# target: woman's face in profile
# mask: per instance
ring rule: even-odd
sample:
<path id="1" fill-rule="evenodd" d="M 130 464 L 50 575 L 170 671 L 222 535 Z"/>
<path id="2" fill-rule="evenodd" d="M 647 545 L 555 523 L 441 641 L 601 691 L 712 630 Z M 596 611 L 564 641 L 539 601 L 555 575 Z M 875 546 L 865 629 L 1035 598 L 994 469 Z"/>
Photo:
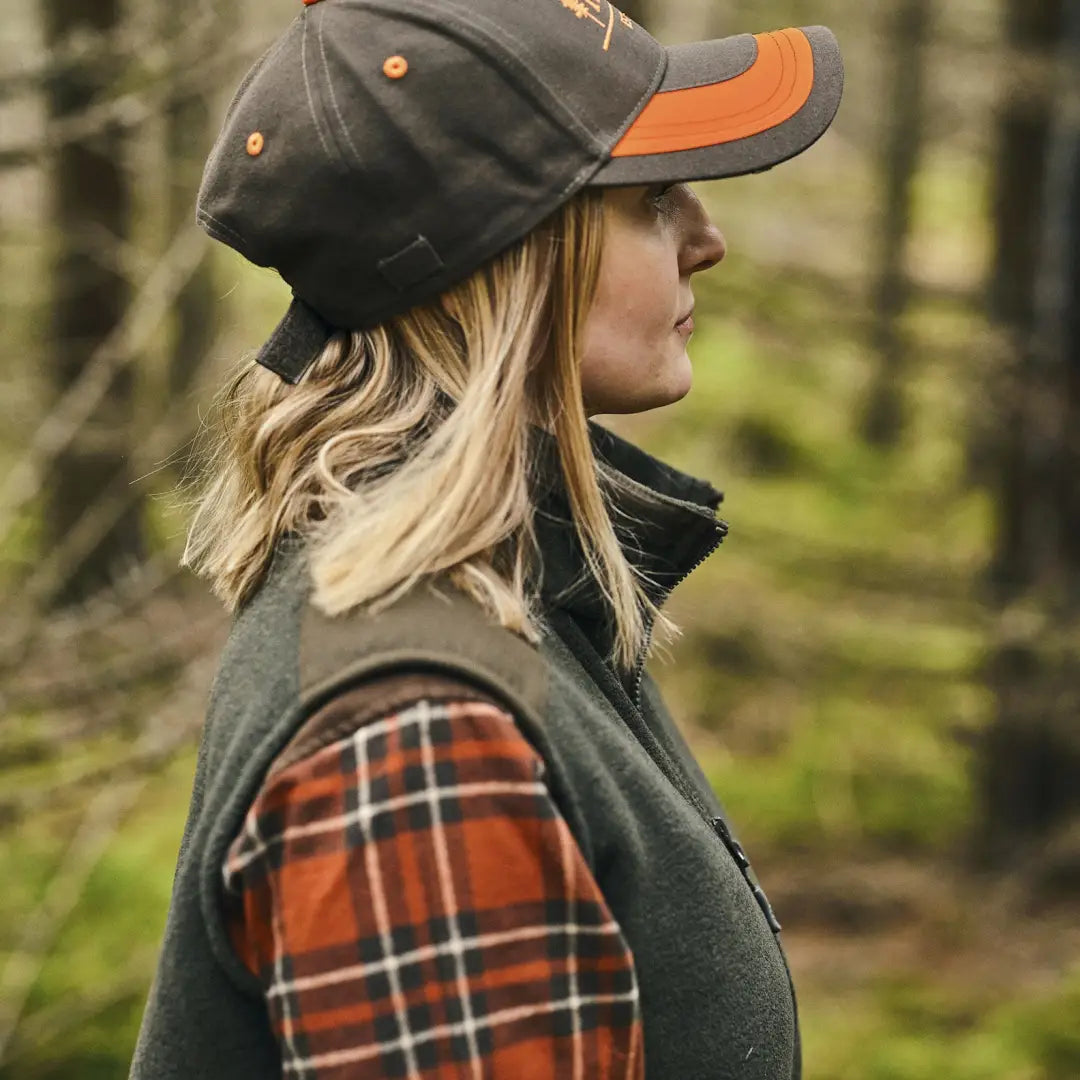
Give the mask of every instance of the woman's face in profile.
<path id="1" fill-rule="evenodd" d="M 595 300 L 586 321 L 581 372 L 583 396 L 587 414 L 640 412 L 681 400 L 691 387 L 691 366 L 686 347 L 693 326 L 677 325 L 694 304 L 689 277 L 718 263 L 725 255 L 724 239 L 687 183 L 605 188 L 604 195 L 606 233 Z"/>

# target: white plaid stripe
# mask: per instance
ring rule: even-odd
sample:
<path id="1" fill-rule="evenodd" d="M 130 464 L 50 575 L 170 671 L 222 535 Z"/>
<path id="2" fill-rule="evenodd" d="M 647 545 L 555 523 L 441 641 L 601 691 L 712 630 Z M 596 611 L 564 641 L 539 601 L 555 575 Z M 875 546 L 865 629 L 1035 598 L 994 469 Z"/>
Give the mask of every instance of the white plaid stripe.
<path id="1" fill-rule="evenodd" d="M 432 714 L 430 703 L 425 700 L 417 704 L 420 721 L 420 743 L 432 823 L 431 833 L 434 845 L 443 905 L 451 936 L 451 951 L 455 957 L 456 979 L 463 1015 L 465 1033 L 469 1046 L 469 1059 L 475 1076 L 479 1077 L 481 1066 L 480 1055 L 475 1036 L 476 1026 L 472 1013 L 464 964 L 464 947 L 457 918 L 458 908 L 439 801 L 445 796 L 440 792 L 434 766 L 434 757 L 430 729 Z M 405 1023 L 407 1019 L 402 1014 L 400 1022 Z"/>
<path id="2" fill-rule="evenodd" d="M 393 954 L 391 923 L 383 887 L 378 853 L 380 844 L 366 841 L 363 845 L 367 875 L 371 885 L 371 896 L 384 954 L 394 1009 L 405 1035 L 398 1041 L 406 1057 L 410 1077 L 420 1076 L 415 1054 L 415 1042 L 406 1023 L 406 1005 L 399 978 L 400 958 Z M 357 788 L 360 795 L 359 812 L 356 816 L 358 827 L 363 831 L 378 810 L 371 805 L 369 767 L 366 744 L 372 736 L 367 729 L 362 729 L 353 736 L 358 772 Z M 296 1070 L 302 1074 L 304 1068 L 311 1067 L 303 1061 L 296 1061 Z M 371 808 L 370 814 L 362 811 L 367 808 Z M 370 835 L 364 839 L 370 841 Z"/>
<path id="3" fill-rule="evenodd" d="M 570 837 L 567 829 L 561 828 L 559 832 L 560 850 L 567 903 L 568 922 L 566 926 L 568 934 L 567 966 L 568 970 L 569 1004 L 573 1034 L 573 1053 L 574 1067 L 573 1080 L 581 1080 L 584 1067 L 580 1017 L 582 1001 L 578 994 L 577 973 L 577 953 L 575 947 L 575 935 L 576 921 L 574 917 L 576 909 L 574 870 L 575 862 L 568 848 Z"/>
<path id="4" fill-rule="evenodd" d="M 239 850 L 230 855 L 224 867 L 225 887 L 235 892 L 234 878 L 265 855 L 272 847 L 301 838 L 339 831 L 354 825 L 365 826 L 378 814 L 421 803 L 429 803 L 434 796 L 440 799 L 452 798 L 459 801 L 480 796 L 502 794 L 535 795 L 547 793 L 547 788 L 541 783 L 487 781 L 460 785 L 442 785 L 435 791 L 427 790 L 385 800 L 378 804 L 363 805 L 353 812 L 328 818 L 302 826 L 293 826 L 264 838 L 251 822 L 252 811 L 245 827 L 245 837 L 250 843 L 243 844 Z M 335 744 L 320 752 L 333 752 Z"/>
<path id="5" fill-rule="evenodd" d="M 336 969 L 319 975 L 283 980 L 277 979 L 267 993 L 270 998 L 289 993 L 319 989 L 332 985 L 352 981 L 359 981 L 385 970 L 385 962 L 380 960 Z M 553 923 L 546 923 L 532 927 L 460 938 L 464 948 L 486 950 L 493 946 L 513 942 L 548 938 L 552 936 Z M 449 943 L 439 943 L 395 954 L 399 965 L 422 963 L 445 953 Z M 569 938 L 588 935 L 617 936 L 621 929 L 615 921 L 609 921 L 601 925 L 561 924 Z"/>

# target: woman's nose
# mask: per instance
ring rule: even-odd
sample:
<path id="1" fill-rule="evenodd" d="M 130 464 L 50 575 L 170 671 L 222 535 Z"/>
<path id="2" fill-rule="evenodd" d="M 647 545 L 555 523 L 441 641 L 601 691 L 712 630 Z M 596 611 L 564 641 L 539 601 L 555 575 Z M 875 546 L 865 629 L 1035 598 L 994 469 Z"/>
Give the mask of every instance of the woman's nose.
<path id="1" fill-rule="evenodd" d="M 713 222 L 697 194 L 687 185 L 681 185 L 685 195 L 685 205 L 682 219 L 684 231 L 681 264 L 682 273 L 689 274 L 708 269 L 722 261 L 726 253 L 726 243 L 723 235 Z"/>
<path id="2" fill-rule="evenodd" d="M 694 253 L 689 272 L 692 273 L 708 269 L 722 261 L 726 254 L 726 241 L 720 230 L 710 221 L 706 221 L 696 240 Z"/>

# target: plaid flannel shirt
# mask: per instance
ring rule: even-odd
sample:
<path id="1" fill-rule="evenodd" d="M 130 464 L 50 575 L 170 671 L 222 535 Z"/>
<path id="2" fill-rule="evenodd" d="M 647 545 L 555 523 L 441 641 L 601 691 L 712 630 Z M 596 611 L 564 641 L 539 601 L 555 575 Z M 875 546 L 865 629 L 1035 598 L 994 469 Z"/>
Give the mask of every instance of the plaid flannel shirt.
<path id="1" fill-rule="evenodd" d="M 396 1076 L 427 1080 L 459 1076 L 508 1080 L 643 1080 L 644 1060 L 639 994 L 632 954 L 547 786 L 544 763 L 506 712 L 485 701 L 422 699 L 349 725 L 349 692 L 335 700 L 331 739 L 269 773 L 227 855 L 223 871 L 233 945 L 263 986 L 271 1024 L 281 1047 L 284 1075 L 311 1080 L 353 1080 Z"/>

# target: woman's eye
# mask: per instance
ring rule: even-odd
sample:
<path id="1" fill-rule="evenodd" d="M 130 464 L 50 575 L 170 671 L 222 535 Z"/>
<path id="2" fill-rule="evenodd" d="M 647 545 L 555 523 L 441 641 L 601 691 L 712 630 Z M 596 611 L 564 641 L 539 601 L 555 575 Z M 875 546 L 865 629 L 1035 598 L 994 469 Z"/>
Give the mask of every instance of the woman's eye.
<path id="1" fill-rule="evenodd" d="M 649 202 L 658 206 L 666 196 L 670 194 L 677 185 L 674 183 L 654 187 L 649 197 Z"/>

